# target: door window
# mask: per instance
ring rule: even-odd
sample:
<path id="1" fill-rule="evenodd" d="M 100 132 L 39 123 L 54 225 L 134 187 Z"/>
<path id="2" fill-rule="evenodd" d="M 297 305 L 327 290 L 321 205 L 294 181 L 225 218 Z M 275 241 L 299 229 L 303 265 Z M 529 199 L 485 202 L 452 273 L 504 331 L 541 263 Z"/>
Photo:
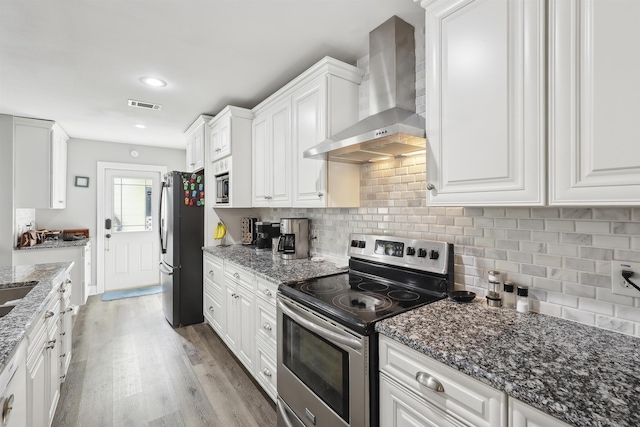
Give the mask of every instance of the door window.
<path id="1" fill-rule="evenodd" d="M 325 339 L 299 325 L 285 314 L 283 318 L 284 335 L 283 364 L 334 411 L 347 422 L 349 421 L 349 354 Z"/>
<path id="2" fill-rule="evenodd" d="M 113 177 L 113 199 L 112 232 L 129 232 L 152 231 L 153 227 L 152 214 L 152 179 L 120 177 Z"/>

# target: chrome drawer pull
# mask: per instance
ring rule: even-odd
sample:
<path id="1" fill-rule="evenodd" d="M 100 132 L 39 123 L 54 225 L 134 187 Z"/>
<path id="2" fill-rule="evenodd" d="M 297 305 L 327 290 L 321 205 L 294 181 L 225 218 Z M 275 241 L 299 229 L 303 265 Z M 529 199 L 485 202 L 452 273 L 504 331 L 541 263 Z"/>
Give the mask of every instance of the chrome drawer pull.
<path id="1" fill-rule="evenodd" d="M 214 272 L 215 271 L 211 270 L 209 271 L 209 275 L 213 277 L 214 276 Z"/>
<path id="2" fill-rule="evenodd" d="M 46 311 L 44 317 L 46 318 L 50 318 L 54 316 L 54 313 L 51 311 Z"/>
<path id="3" fill-rule="evenodd" d="M 421 384 L 430 389 L 437 392 L 444 392 L 444 388 L 438 380 L 424 372 L 418 372 L 416 375 L 416 381 Z"/>
<path id="4" fill-rule="evenodd" d="M 266 377 L 271 377 L 272 375 L 269 369 L 265 368 L 264 368 L 262 372 Z"/>
<path id="5" fill-rule="evenodd" d="M 207 309 L 212 312 L 214 311 L 214 310 L 213 306 L 211 306 Z"/>
<path id="6" fill-rule="evenodd" d="M 266 296 L 270 297 L 272 296 L 272 292 L 268 289 L 266 289 L 263 291 Z"/>
<path id="7" fill-rule="evenodd" d="M 240 276 L 237 272 L 233 274 L 233 278 L 234 277 L 237 279 L 241 278 L 240 277 Z"/>
<path id="8" fill-rule="evenodd" d="M 263 326 L 264 329 L 270 331 L 272 330 L 272 328 L 270 324 L 266 323 Z"/>

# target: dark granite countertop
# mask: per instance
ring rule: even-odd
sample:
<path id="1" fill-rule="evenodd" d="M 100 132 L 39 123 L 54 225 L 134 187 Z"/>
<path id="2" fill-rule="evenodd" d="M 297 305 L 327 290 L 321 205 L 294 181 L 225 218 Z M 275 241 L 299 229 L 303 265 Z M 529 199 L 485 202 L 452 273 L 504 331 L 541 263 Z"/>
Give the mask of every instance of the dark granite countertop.
<path id="1" fill-rule="evenodd" d="M 13 249 L 21 251 L 26 250 L 49 249 L 61 248 L 76 247 L 86 246 L 91 240 L 91 238 L 86 238 L 78 240 L 66 241 L 61 239 L 49 241 L 39 244 L 33 246 L 21 247 L 16 247 Z"/>
<path id="2" fill-rule="evenodd" d="M 346 272 L 349 269 L 347 265 L 340 266 L 330 261 L 313 261 L 309 259 L 284 260 L 279 256 L 274 256 L 271 251 L 256 251 L 254 247 L 242 245 L 231 245 L 227 246 L 213 246 L 203 247 L 203 251 L 223 259 L 228 260 L 240 266 L 251 270 L 260 277 L 275 283 L 281 283 L 287 281 L 293 281 L 325 276 Z"/>
<path id="3" fill-rule="evenodd" d="M 376 330 L 381 333 L 500 390 L 567 423 L 579 426 L 640 426 L 640 339 L 554 317 L 534 313 L 521 314 L 509 309 L 488 307 L 484 301 L 477 299 L 466 304 L 445 300 L 434 303 L 377 323 Z"/>
<path id="4" fill-rule="evenodd" d="M 73 266 L 73 262 L 65 262 L 61 263 L 55 263 L 17 266 L 13 267 L 0 267 L 0 289 L 10 287 L 17 287 L 23 285 L 27 282 L 37 282 L 36 286 L 23 298 L 22 298 L 8 314 L 0 319 L 0 373 L 4 368 L 6 363 L 13 355 L 19 344 L 29 330 L 33 321 L 44 309 L 52 297 L 57 297 L 57 285 L 54 290 L 54 283 L 58 284 L 62 281 L 64 276 Z"/>

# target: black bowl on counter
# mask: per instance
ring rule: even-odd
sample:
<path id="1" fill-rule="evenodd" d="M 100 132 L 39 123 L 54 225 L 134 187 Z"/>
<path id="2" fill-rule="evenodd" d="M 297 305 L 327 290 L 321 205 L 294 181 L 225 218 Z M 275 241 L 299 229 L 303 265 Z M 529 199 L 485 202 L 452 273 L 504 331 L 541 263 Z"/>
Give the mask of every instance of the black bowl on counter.
<path id="1" fill-rule="evenodd" d="M 473 300 L 476 296 L 477 295 L 473 292 L 467 291 L 454 291 L 449 294 L 449 298 L 457 302 L 468 302 L 473 301 Z"/>

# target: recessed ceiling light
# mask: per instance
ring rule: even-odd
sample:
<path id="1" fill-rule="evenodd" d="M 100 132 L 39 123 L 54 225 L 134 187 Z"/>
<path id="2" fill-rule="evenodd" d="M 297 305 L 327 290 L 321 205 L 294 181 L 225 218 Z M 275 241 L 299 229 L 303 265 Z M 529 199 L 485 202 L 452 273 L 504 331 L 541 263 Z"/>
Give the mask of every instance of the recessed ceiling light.
<path id="1" fill-rule="evenodd" d="M 149 86 L 158 87 L 163 87 L 167 85 L 165 81 L 158 78 L 152 77 L 143 77 L 139 80 L 143 83 Z"/>
<path id="2" fill-rule="evenodd" d="M 141 124 L 137 124 L 134 126 L 140 129 L 145 129 L 146 127 L 145 125 Z"/>

